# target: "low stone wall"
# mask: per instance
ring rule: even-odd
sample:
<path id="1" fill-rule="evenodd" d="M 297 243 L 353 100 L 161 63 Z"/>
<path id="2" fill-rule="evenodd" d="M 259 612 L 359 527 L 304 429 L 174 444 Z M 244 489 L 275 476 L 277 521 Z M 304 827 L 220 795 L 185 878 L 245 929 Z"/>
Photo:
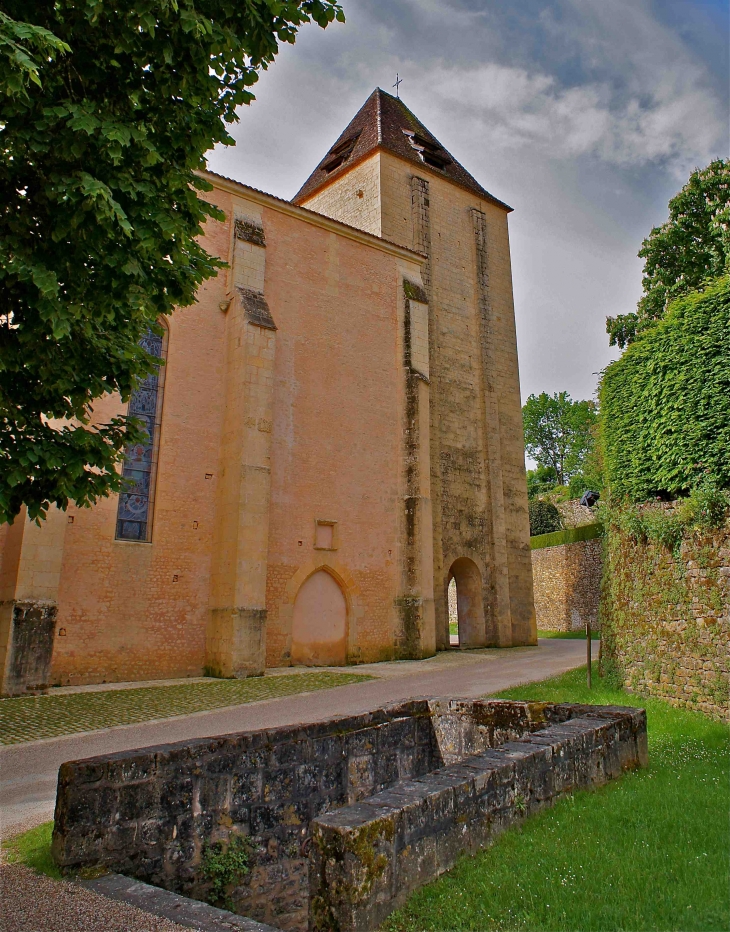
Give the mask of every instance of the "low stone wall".
<path id="1" fill-rule="evenodd" d="M 569 708 L 572 718 L 488 751 L 467 758 L 414 781 L 407 781 L 353 805 L 314 820 L 310 877 L 310 929 L 314 932 L 357 932 L 377 929 L 392 911 L 402 905 L 413 891 L 453 866 L 460 854 L 474 851 L 490 842 L 498 832 L 550 803 L 558 796 L 580 787 L 603 784 L 628 769 L 647 764 L 646 723 L 644 711 L 586 706 Z"/>
<path id="2" fill-rule="evenodd" d="M 370 814 L 384 790 L 401 794 L 417 784 L 424 795 L 422 832 L 432 838 L 443 826 L 439 793 L 463 772 L 445 770 L 501 746 L 497 783 L 513 778 L 514 787 L 498 797 L 497 820 L 483 808 L 482 817 L 491 829 L 508 821 L 502 809 L 512 805 L 519 816 L 539 797 L 541 804 L 568 785 L 581 785 L 587 720 L 600 731 L 590 745 L 595 751 L 603 741 L 605 763 L 594 773 L 614 774 L 613 755 L 618 754 L 623 767 L 641 762 L 645 754 L 645 722 L 641 711 L 539 703 L 455 700 L 447 702 L 423 700 L 402 703 L 364 714 L 306 726 L 223 736 L 66 763 L 60 767 L 53 842 L 54 858 L 65 873 L 87 868 L 113 870 L 194 898 L 209 899 L 212 887 L 202 867 L 213 845 L 226 852 L 234 839 L 246 838 L 251 871 L 232 876 L 226 890 L 225 905 L 237 913 L 290 931 L 321 927 L 324 918 L 344 909 L 341 900 L 324 903 L 322 883 L 324 817 L 339 810 L 349 820 L 367 798 Z M 476 810 L 461 803 L 473 789 L 452 792 L 449 812 L 463 828 L 463 849 L 482 843 Z M 516 768 L 510 743 L 533 733 L 544 735 L 529 747 L 524 767 Z M 548 729 L 579 717 L 584 724 L 570 725 L 571 741 L 554 742 L 560 733 Z M 442 857 L 420 868 L 421 883 L 437 875 L 447 860 Z M 603 727 L 607 722 L 619 723 L 618 745 Z M 310 885 L 316 888 L 315 909 L 310 913 Z M 357 889 L 353 901 L 362 902 L 363 890 Z"/>
<path id="3" fill-rule="evenodd" d="M 730 521 L 722 529 L 689 536 L 674 552 L 661 544 L 648 541 L 638 542 L 614 525 L 608 531 L 606 552 L 607 558 L 601 600 L 602 632 L 602 666 L 605 673 L 614 673 L 629 690 L 662 698 L 677 706 L 702 711 L 714 717 L 730 721 Z M 661 510 L 670 513 L 673 507 L 667 504 Z"/>
<path id="4" fill-rule="evenodd" d="M 533 585 L 537 627 L 543 630 L 568 631 L 584 629 L 588 618 L 593 630 L 599 630 L 599 610 L 602 564 L 602 543 L 600 538 L 532 550 Z"/>
<path id="5" fill-rule="evenodd" d="M 573 528 L 593 523 L 596 519 L 596 515 L 592 509 L 581 504 L 579 499 L 576 499 L 567 501 L 555 503 L 560 515 L 564 528 Z"/>

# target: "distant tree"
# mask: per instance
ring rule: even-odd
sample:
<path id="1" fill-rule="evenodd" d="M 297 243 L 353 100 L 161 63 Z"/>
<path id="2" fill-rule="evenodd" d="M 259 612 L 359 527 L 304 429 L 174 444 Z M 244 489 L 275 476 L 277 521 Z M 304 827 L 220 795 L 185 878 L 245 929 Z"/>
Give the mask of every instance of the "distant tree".
<path id="1" fill-rule="evenodd" d="M 562 529 L 562 522 L 560 514 L 556 506 L 551 502 L 539 499 L 535 499 L 529 502 L 528 508 L 530 527 L 530 535 L 533 536 L 554 532 Z"/>
<path id="2" fill-rule="evenodd" d="M 522 409 L 526 451 L 540 467 L 554 469 L 557 484 L 564 485 L 580 470 L 584 457 L 594 444 L 592 429 L 597 422 L 597 407 L 593 401 L 573 401 L 566 391 L 551 395 L 544 393 L 530 396 Z"/>
<path id="3" fill-rule="evenodd" d="M 670 302 L 699 288 L 704 284 L 730 270 L 730 161 L 718 159 L 703 169 L 694 170 L 684 188 L 669 202 L 669 220 L 659 227 L 655 227 L 644 241 L 638 255 L 645 260 L 643 282 L 644 293 L 635 312 L 607 318 L 607 329 L 611 345 L 625 346 L 633 342 L 641 331 L 663 317 Z"/>
<path id="4" fill-rule="evenodd" d="M 568 484 L 570 499 L 579 499 L 585 491 L 591 490 L 603 493 L 605 485 L 603 457 L 601 445 L 599 441 L 600 425 L 600 414 L 598 420 L 591 429 L 592 443 L 582 460 L 579 471 L 572 476 Z"/>
<path id="5" fill-rule="evenodd" d="M 549 491 L 558 484 L 557 474 L 553 467 L 549 466 L 537 466 L 535 469 L 527 470 L 527 481 L 528 499 L 532 499 Z"/>
<path id="6" fill-rule="evenodd" d="M 156 363 L 138 343 L 159 318 L 194 302 L 198 286 L 225 264 L 205 252 L 198 239 L 206 221 L 223 215 L 197 194 L 211 188 L 196 172 L 205 168 L 205 153 L 216 144 L 234 144 L 226 126 L 237 120 L 236 108 L 253 100 L 250 88 L 275 57 L 279 42 L 293 42 L 301 25 L 313 20 L 323 27 L 344 16 L 336 0 L 56 0 L 5 0 L 0 25 L 0 522 L 12 520 L 24 504 L 32 518 L 43 518 L 51 502 L 63 508 L 71 500 L 83 506 L 121 487 L 120 465 L 127 443 L 143 438 L 141 423 L 117 417 L 107 424 L 91 424 L 91 403 L 105 394 L 118 392 L 124 402 Z"/>

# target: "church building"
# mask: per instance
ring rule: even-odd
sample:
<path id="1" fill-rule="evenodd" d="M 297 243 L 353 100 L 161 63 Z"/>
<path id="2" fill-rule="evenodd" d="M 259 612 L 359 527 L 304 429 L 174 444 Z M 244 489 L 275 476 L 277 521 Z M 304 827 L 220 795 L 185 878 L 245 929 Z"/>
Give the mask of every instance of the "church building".
<path id="1" fill-rule="evenodd" d="M 200 676 L 242 677 L 285 665 L 338 665 L 429 656 L 450 646 L 447 590 L 456 581 L 460 648 L 536 644 L 517 354 L 507 220 L 511 208 L 484 189 L 398 99 L 378 89 L 369 98 L 290 202 L 209 172 L 209 198 L 225 212 L 225 222 L 208 222 L 204 247 L 230 266 L 201 287 L 197 302 L 164 320 L 164 337 L 148 334 L 147 349 L 165 361 L 124 406 L 117 395 L 98 400 L 94 416 L 99 423 L 128 412 L 147 420 L 149 442 L 127 451 L 128 490 L 88 508 L 53 509 L 40 529 L 23 515 L 0 529 L 0 670 L 4 695 L 44 686 Z"/>

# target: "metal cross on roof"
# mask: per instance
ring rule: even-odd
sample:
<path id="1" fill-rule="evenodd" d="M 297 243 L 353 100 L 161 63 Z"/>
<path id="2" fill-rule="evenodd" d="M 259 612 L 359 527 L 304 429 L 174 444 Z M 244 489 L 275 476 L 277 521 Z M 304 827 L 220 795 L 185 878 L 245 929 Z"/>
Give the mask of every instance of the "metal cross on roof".
<path id="1" fill-rule="evenodd" d="M 393 86 L 396 90 L 396 97 L 399 98 L 399 86 L 402 82 L 402 79 L 399 78 L 399 74 L 397 72 L 396 77 L 396 81 L 394 85 Z"/>

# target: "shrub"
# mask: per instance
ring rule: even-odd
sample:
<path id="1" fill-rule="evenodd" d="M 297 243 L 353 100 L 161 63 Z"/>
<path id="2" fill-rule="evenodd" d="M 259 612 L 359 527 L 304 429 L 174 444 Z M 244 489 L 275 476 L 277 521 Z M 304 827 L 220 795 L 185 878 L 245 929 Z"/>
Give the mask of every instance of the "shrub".
<path id="1" fill-rule="evenodd" d="M 720 490 L 710 480 L 706 480 L 685 499 L 675 505 L 674 509 L 666 510 L 657 504 L 638 507 L 628 501 L 619 505 L 609 502 L 600 502 L 596 511 L 604 526 L 615 528 L 639 544 L 651 541 L 676 552 L 682 540 L 695 531 L 706 531 L 721 527 L 724 523 L 730 510 L 730 493 Z"/>
<path id="2" fill-rule="evenodd" d="M 539 465 L 533 470 L 527 470 L 526 476 L 527 482 L 528 498 L 532 499 L 551 490 L 558 483 L 557 474 L 554 468 L 550 466 L 543 466 Z"/>
<path id="3" fill-rule="evenodd" d="M 530 531 L 531 536 L 539 535 L 561 530 L 562 523 L 559 511 L 554 504 L 540 499 L 529 501 L 528 509 L 529 513 Z"/>
<path id="4" fill-rule="evenodd" d="M 724 522 L 730 503 L 730 496 L 710 481 L 706 480 L 695 489 L 683 505 L 680 511 L 681 518 L 685 526 L 701 529 L 710 529 L 720 527 Z"/>
<path id="5" fill-rule="evenodd" d="M 530 536 L 530 549 L 534 550 L 591 540 L 601 537 L 603 533 L 603 527 L 599 522 L 544 534 Z"/>
<path id="6" fill-rule="evenodd" d="M 703 290 L 674 301 L 664 318 L 641 334 L 619 359 L 609 365 L 603 374 L 600 394 L 602 416 L 600 432 L 606 478 L 612 495 L 639 501 L 664 493 L 676 497 L 704 484 L 719 490 L 730 487 L 730 337 L 730 278 L 725 276 Z M 706 507 L 713 511 L 708 497 Z"/>
<path id="7" fill-rule="evenodd" d="M 216 842 L 205 845 L 201 861 L 201 872 L 203 879 L 210 882 L 207 900 L 211 905 L 229 908 L 233 905 L 227 891 L 229 887 L 239 882 L 250 871 L 251 845 L 250 839 L 239 835 L 231 835 L 226 843 Z"/>
<path id="8" fill-rule="evenodd" d="M 684 523 L 680 514 L 666 513 L 661 509 L 654 508 L 646 511 L 641 518 L 646 539 L 659 544 L 669 550 L 673 550 L 681 541 L 684 529 Z"/>

